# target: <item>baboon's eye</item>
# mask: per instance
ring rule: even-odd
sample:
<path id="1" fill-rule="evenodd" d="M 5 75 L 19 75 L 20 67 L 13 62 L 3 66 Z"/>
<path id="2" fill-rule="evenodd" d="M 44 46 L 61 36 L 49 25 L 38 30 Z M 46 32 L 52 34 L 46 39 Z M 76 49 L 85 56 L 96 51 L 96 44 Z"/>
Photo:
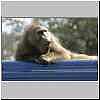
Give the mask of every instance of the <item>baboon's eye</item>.
<path id="1" fill-rule="evenodd" d="M 36 33 L 40 34 L 38 35 L 43 35 L 43 31 L 40 31 Z"/>
<path id="2" fill-rule="evenodd" d="M 43 33 L 48 31 L 46 30 L 41 30 L 43 31 L 38 31 L 38 34 L 43 35 L 45 34 Z"/>

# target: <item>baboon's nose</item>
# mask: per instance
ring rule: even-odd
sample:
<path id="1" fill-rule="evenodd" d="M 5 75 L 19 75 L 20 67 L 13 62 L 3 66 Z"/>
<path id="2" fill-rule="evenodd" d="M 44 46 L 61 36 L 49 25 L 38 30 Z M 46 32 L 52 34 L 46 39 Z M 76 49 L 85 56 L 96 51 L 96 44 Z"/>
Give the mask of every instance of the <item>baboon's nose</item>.
<path id="1" fill-rule="evenodd" d="M 48 44 L 52 43 L 50 42 L 52 41 L 48 41 Z"/>

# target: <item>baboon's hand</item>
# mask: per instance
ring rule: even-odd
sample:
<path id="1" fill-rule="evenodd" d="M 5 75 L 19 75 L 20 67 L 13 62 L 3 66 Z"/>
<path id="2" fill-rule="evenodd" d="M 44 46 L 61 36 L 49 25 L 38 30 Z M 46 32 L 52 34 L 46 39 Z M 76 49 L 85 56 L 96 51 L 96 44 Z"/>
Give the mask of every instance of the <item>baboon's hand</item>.
<path id="1" fill-rule="evenodd" d="M 37 58 L 39 59 L 35 59 L 35 62 L 41 64 L 48 64 L 49 62 L 41 58 Z"/>
<path id="2" fill-rule="evenodd" d="M 40 56 L 39 58 L 35 59 L 35 62 L 41 64 L 53 64 L 55 62 L 51 61 L 50 61 L 44 57 Z"/>

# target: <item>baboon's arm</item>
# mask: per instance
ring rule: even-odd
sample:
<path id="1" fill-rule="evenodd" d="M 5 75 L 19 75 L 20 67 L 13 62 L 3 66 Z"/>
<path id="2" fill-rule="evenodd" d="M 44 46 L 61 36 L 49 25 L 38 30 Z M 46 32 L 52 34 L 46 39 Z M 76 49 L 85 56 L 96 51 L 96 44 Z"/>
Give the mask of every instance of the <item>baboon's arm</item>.
<path id="1" fill-rule="evenodd" d="M 91 56 L 84 54 L 82 54 L 74 53 L 66 49 L 61 46 L 58 47 L 60 48 L 55 51 L 57 52 L 49 52 L 45 55 L 42 55 L 41 58 L 48 62 L 55 62 L 61 60 L 97 60 L 97 56 Z"/>

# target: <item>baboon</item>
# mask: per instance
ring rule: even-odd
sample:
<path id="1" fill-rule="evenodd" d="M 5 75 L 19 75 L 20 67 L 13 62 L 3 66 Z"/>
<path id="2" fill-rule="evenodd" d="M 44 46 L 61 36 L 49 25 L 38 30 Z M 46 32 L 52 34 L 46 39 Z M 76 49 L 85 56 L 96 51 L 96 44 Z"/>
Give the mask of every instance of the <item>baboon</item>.
<path id="1" fill-rule="evenodd" d="M 60 40 L 56 37 L 55 37 L 53 33 L 49 32 L 47 28 L 43 26 L 39 25 L 32 24 L 27 28 L 29 29 L 25 30 L 24 34 L 21 40 L 17 46 L 16 55 L 15 53 L 15 58 L 16 60 L 20 60 L 24 61 L 31 60 L 36 62 L 39 63 L 47 64 L 57 62 L 55 61 L 63 60 L 80 59 L 96 59 L 96 57 L 89 56 L 84 54 L 79 54 L 71 52 L 71 51 L 64 48 L 59 41 Z"/>

